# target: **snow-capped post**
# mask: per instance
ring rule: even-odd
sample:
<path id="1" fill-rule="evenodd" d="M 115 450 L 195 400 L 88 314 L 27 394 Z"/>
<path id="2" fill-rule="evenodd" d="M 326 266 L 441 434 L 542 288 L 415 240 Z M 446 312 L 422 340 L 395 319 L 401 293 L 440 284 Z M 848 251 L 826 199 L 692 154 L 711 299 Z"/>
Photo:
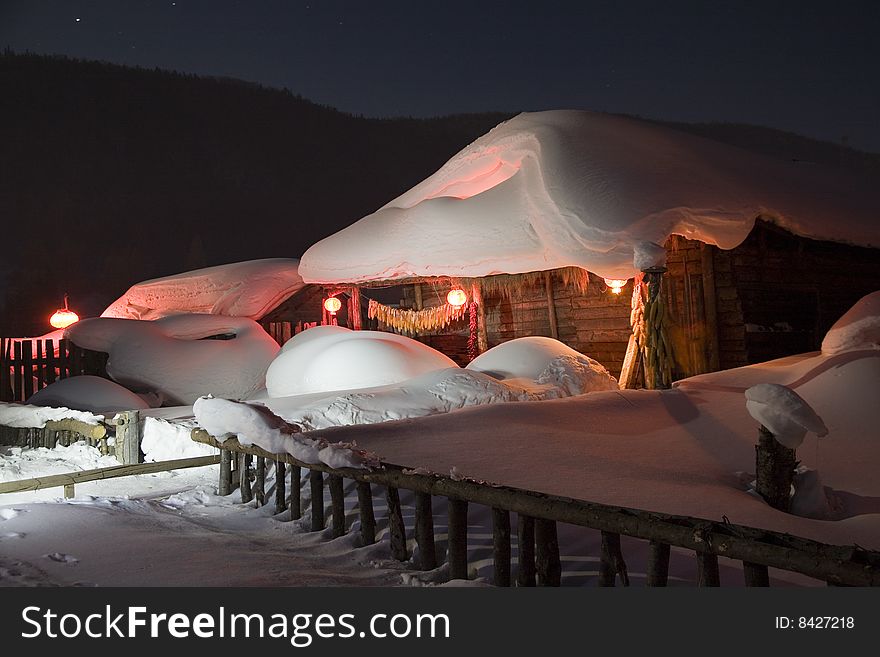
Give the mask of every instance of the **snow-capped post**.
<path id="1" fill-rule="evenodd" d="M 790 510 L 793 479 L 797 465 L 796 450 L 809 430 L 821 438 L 829 433 L 821 419 L 803 398 L 786 386 L 777 384 L 760 384 L 745 390 L 747 410 L 754 419 L 760 423 L 758 442 L 756 446 L 756 490 L 771 507 L 786 512 Z"/>

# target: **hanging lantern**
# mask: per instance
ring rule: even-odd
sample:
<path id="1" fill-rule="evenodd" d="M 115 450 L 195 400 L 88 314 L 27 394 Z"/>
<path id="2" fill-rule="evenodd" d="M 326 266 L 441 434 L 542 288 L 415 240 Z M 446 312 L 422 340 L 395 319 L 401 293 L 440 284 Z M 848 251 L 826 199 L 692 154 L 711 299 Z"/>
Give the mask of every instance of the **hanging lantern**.
<path id="1" fill-rule="evenodd" d="M 341 300 L 334 296 L 326 299 L 323 304 L 325 310 L 332 315 L 334 315 L 341 309 L 342 305 Z"/>
<path id="2" fill-rule="evenodd" d="M 447 302 L 455 308 L 459 308 L 465 305 L 467 301 L 467 296 L 463 289 L 457 288 L 452 288 L 447 295 Z"/>
<path id="3" fill-rule="evenodd" d="M 54 314 L 50 318 L 49 322 L 51 326 L 57 329 L 63 329 L 79 321 L 79 316 L 68 308 L 68 296 L 64 295 L 64 308 L 56 310 Z"/>
<path id="4" fill-rule="evenodd" d="M 626 279 L 611 279 L 605 278 L 604 281 L 606 285 L 611 291 L 614 294 L 620 294 L 623 287 L 627 284 L 628 280 Z"/>

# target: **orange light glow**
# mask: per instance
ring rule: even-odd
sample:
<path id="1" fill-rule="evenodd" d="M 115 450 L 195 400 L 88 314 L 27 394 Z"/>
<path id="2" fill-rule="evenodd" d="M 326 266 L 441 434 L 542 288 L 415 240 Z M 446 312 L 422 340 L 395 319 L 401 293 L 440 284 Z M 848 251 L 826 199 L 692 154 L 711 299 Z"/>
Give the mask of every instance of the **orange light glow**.
<path id="1" fill-rule="evenodd" d="M 447 301 L 452 307 L 458 308 L 464 305 L 467 301 L 467 295 L 461 288 L 453 288 L 447 295 Z"/>
<path id="2" fill-rule="evenodd" d="M 64 300 L 64 308 L 59 309 L 50 317 L 49 322 L 51 326 L 57 329 L 63 329 L 79 321 L 79 316 L 68 308 L 68 297 L 65 293 Z"/>
<path id="3" fill-rule="evenodd" d="M 627 283 L 628 281 L 624 279 L 611 279 L 605 278 L 604 281 L 607 287 L 615 294 L 620 294 L 622 289 Z"/>
<path id="4" fill-rule="evenodd" d="M 325 300 L 323 305 L 326 311 L 333 315 L 334 315 L 341 309 L 342 305 L 341 301 L 336 297 L 330 297 Z"/>

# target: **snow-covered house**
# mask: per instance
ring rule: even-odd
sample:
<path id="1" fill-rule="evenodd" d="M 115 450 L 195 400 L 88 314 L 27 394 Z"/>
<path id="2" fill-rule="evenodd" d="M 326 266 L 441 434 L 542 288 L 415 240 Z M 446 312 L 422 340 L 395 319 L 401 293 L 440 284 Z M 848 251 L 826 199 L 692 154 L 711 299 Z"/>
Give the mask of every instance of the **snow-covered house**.
<path id="1" fill-rule="evenodd" d="M 371 300 L 371 314 L 396 330 L 407 330 L 459 360 L 467 360 L 467 339 L 484 348 L 524 335 L 550 335 L 599 360 L 615 374 L 621 371 L 630 338 L 633 279 L 653 267 L 667 268 L 663 278 L 676 378 L 815 349 L 832 323 L 861 296 L 880 287 L 880 196 L 876 182 L 805 163 L 779 160 L 640 120 L 581 111 L 524 113 L 500 125 L 458 153 L 432 176 L 360 221 L 312 246 L 302 257 L 299 271 L 305 281 L 333 290 L 358 290 L 371 297 L 371 289 L 403 284 L 403 307 L 390 308 Z M 466 292 L 470 313 L 441 312 L 448 291 L 458 286 Z M 616 295 L 614 280 L 627 281 Z"/>
<path id="2" fill-rule="evenodd" d="M 298 272 L 299 260 L 287 258 L 270 258 L 215 266 L 146 281 L 134 285 L 102 313 L 102 317 L 145 320 L 154 320 L 181 313 L 207 314 L 248 318 L 256 321 L 281 344 L 305 327 L 321 323 L 322 315 L 321 308 L 322 288 L 305 284 Z"/>

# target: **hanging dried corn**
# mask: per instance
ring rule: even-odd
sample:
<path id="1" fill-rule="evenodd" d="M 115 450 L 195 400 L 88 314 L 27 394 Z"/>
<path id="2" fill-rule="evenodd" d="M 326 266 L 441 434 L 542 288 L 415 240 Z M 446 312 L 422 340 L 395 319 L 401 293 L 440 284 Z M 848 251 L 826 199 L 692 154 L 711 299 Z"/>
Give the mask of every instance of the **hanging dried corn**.
<path id="1" fill-rule="evenodd" d="M 673 355 L 668 335 L 669 318 L 666 304 L 663 297 L 661 285 L 663 270 L 647 270 L 639 287 L 638 302 L 634 293 L 631 321 L 634 334 L 642 352 L 646 385 L 650 388 L 658 389 L 670 387 L 672 380 L 672 371 Z"/>
<path id="2" fill-rule="evenodd" d="M 403 333 L 416 334 L 441 330 L 451 323 L 464 317 L 467 311 L 467 305 L 456 307 L 446 304 L 421 310 L 405 310 L 388 306 L 371 299 L 368 306 L 368 315 L 370 319 L 376 319 L 381 323 Z"/>

